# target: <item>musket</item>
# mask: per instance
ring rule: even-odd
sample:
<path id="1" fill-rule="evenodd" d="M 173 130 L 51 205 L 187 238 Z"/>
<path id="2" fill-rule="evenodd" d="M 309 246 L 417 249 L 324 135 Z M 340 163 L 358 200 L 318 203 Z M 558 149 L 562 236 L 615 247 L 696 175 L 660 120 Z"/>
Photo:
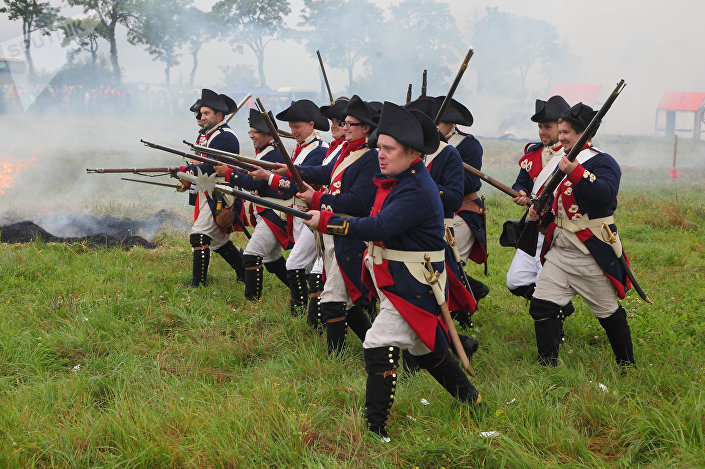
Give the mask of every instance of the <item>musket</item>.
<path id="1" fill-rule="evenodd" d="M 412 98 L 412 85 L 411 82 L 408 86 L 408 88 L 406 98 L 406 102 L 407 104 L 411 102 Z"/>
<path id="2" fill-rule="evenodd" d="M 295 138 L 293 134 L 284 130 L 280 129 L 277 129 L 277 132 L 279 136 L 285 138 L 293 139 Z"/>
<path id="3" fill-rule="evenodd" d="M 154 177 L 160 175 L 166 175 L 171 173 L 170 167 L 157 167 L 155 168 L 86 168 L 87 173 L 103 174 L 116 173 L 129 173 L 147 176 L 148 177 Z M 153 175 L 143 174 L 144 173 L 162 173 L 157 175 Z"/>
<path id="4" fill-rule="evenodd" d="M 252 93 L 248 93 L 242 101 L 237 105 L 236 109 L 233 113 L 228 116 L 223 125 L 227 124 L 238 112 L 247 102 L 252 96 Z"/>
<path id="5" fill-rule="evenodd" d="M 486 182 L 508 195 L 514 198 L 523 196 L 520 193 L 508 186 L 507 186 L 477 169 L 466 163 L 463 163 L 464 170 L 473 174 L 482 180 Z"/>
<path id="6" fill-rule="evenodd" d="M 267 113 L 259 98 L 257 98 L 256 101 L 258 108 L 269 130 L 270 135 L 272 135 L 279 150 L 283 157 L 286 164 L 294 179 L 298 191 L 302 193 L 305 189 L 305 186 L 288 153 L 276 131 L 276 128 Z"/>
<path id="7" fill-rule="evenodd" d="M 312 215 L 292 207 L 275 203 L 263 198 L 254 195 L 249 192 L 236 189 L 226 185 L 204 182 L 204 176 L 200 175 L 200 181 L 198 176 L 181 172 L 177 172 L 175 176 L 180 179 L 196 184 L 199 189 L 204 191 L 215 190 L 234 196 L 241 199 L 249 201 L 259 206 L 277 211 L 283 212 L 287 214 L 307 220 L 311 219 Z"/>
<path id="8" fill-rule="evenodd" d="M 193 160 L 214 165 L 221 163 L 234 170 L 244 169 L 248 171 L 256 169 L 254 166 L 239 162 L 235 163 L 222 162 L 216 159 L 204 157 L 202 155 L 186 152 L 173 148 L 140 139 L 140 142 L 149 147 L 157 149 Z"/>
<path id="9" fill-rule="evenodd" d="M 470 48 L 464 59 L 452 85 L 443 102 L 434 121 L 437 126 L 440 122 L 443 115 L 455 92 L 465 71 L 472 56 L 474 52 L 472 48 Z"/>
<path id="10" fill-rule="evenodd" d="M 334 105 L 335 103 L 331 90 L 327 76 L 322 59 L 319 49 L 316 52 L 319 62 L 320 66 L 323 76 L 325 84 L 329 97 L 331 105 Z"/>
<path id="11" fill-rule="evenodd" d="M 250 171 L 260 167 L 270 170 L 274 170 L 278 167 L 275 163 L 249 158 L 241 155 L 207 147 L 189 142 L 183 139 L 183 143 L 187 145 L 196 152 L 212 156 L 222 162 L 236 165 L 240 164 L 249 166 L 253 169 L 247 169 Z"/>
<path id="12" fill-rule="evenodd" d="M 441 286 L 438 281 L 440 276 L 439 272 L 434 270 L 430 260 L 430 254 L 424 254 L 424 275 L 427 281 L 431 286 L 436 300 L 439 305 L 453 345 L 464 369 L 473 377 L 476 377 L 470 361 L 461 343 L 445 299 L 445 294 Z"/>
<path id="13" fill-rule="evenodd" d="M 611 94 L 583 132 L 566 156 L 569 161 L 573 162 L 582 150 L 584 146 L 593 136 L 602 119 L 606 114 L 614 102 L 626 85 L 622 78 Z M 533 257 L 536 253 L 537 248 L 539 221 L 529 221 L 525 225 L 517 241 L 517 247 Z M 541 193 L 533 202 L 533 207 L 535 212 L 540 215 L 545 209 L 549 199 L 561 182 L 567 175 L 561 171 L 555 171 L 552 177 L 545 185 Z"/>
<path id="14" fill-rule="evenodd" d="M 179 186 L 175 184 L 169 184 L 156 182 L 137 179 L 127 178 L 121 178 L 121 181 L 122 180 L 141 183 L 165 187 L 177 189 L 179 189 Z"/>
<path id="15" fill-rule="evenodd" d="M 424 100 L 427 96 L 427 70 L 425 69 L 423 70 L 422 79 L 421 94 L 420 98 Z"/>
<path id="16" fill-rule="evenodd" d="M 481 197 L 482 205 L 482 221 L 483 227 L 485 234 L 485 247 L 486 255 L 484 263 L 484 275 L 487 276 L 488 274 L 488 262 L 489 252 L 488 254 L 489 247 L 487 241 L 487 214 L 488 210 L 486 206 L 486 198 L 483 194 Z"/>

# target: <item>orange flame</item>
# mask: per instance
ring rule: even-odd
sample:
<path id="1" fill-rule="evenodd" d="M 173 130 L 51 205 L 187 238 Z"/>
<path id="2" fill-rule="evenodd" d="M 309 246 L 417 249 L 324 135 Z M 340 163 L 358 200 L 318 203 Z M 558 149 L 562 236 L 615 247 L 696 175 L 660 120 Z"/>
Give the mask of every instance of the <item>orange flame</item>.
<path id="1" fill-rule="evenodd" d="M 19 175 L 21 171 L 25 170 L 36 163 L 36 157 L 34 156 L 28 159 L 23 159 L 10 161 L 7 157 L 3 156 L 0 159 L 0 195 L 5 195 L 5 189 L 9 189 L 13 187 L 14 181 Z"/>

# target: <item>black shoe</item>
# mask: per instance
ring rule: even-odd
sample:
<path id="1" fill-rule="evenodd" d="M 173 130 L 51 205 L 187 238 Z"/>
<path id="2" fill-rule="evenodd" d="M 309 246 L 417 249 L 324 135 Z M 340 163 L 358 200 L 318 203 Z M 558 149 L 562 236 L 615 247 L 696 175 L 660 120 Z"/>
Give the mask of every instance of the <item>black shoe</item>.
<path id="1" fill-rule="evenodd" d="M 459 327 L 469 328 L 473 328 L 472 317 L 472 313 L 465 311 L 451 311 L 451 317 L 458 322 Z"/>

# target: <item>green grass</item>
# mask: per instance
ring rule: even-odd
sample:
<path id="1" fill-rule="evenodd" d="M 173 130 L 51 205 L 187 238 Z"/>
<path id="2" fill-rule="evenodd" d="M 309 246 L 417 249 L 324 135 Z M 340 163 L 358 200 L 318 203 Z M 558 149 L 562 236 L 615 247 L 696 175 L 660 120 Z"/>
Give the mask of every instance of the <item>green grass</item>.
<path id="1" fill-rule="evenodd" d="M 576 300 L 577 311 L 565 324 L 567 340 L 556 369 L 537 366 L 533 327 L 525 301 L 510 295 L 504 286 L 506 271 L 514 251 L 497 245 L 501 222 L 521 214 L 507 197 L 488 189 L 490 256 L 490 293 L 473 320 L 481 346 L 474 364 L 485 406 L 477 413 L 454 401 L 427 373 L 401 377 L 390 421 L 391 443 L 383 444 L 363 430 L 364 378 L 361 343 L 350 333 L 344 356 L 328 358 L 324 338 L 308 328 L 303 318 L 289 317 L 287 291 L 268 273 L 262 303 L 248 303 L 230 268 L 214 255 L 207 288 L 186 289 L 192 256 L 184 235 L 160 234 L 157 250 L 92 250 L 80 245 L 0 245 L 0 467 L 424 467 L 705 467 L 705 254 L 705 201 L 698 172 L 683 173 L 676 188 L 663 178 L 660 170 L 626 170 L 616 219 L 637 278 L 656 303 L 649 307 L 631 291 L 623 303 L 628 312 L 639 367 L 622 374 L 615 364 L 607 338 L 583 301 Z M 482 279 L 480 266 L 471 265 L 467 272 Z M 628 180 L 654 181 L 639 187 Z M 515 170 L 505 167 L 506 178 L 510 180 Z"/>

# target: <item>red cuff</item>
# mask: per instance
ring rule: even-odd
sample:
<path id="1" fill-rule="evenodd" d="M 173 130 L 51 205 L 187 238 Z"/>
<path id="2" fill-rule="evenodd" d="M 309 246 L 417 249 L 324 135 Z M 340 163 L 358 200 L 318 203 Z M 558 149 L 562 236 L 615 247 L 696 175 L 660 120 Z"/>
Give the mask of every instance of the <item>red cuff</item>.
<path id="1" fill-rule="evenodd" d="M 287 179 L 291 180 L 295 179 L 293 177 L 293 175 L 290 170 L 287 170 L 287 171 L 286 175 L 285 175 Z"/>
<path id="2" fill-rule="evenodd" d="M 179 169 L 180 172 L 184 172 L 184 170 L 188 167 L 186 166 L 180 166 Z"/>
<path id="3" fill-rule="evenodd" d="M 573 171 L 567 178 L 573 185 L 577 185 L 582 179 L 585 171 L 584 167 L 579 163 L 578 165 Z"/>
<path id="4" fill-rule="evenodd" d="M 333 212 L 325 211 L 320 211 L 320 217 L 317 229 L 320 232 L 324 234 L 328 234 L 327 228 L 329 219 L 335 214 Z"/>
<path id="5" fill-rule="evenodd" d="M 228 168 L 226 171 L 225 177 L 224 177 L 226 182 L 230 182 L 230 178 L 233 171 L 233 169 L 232 168 Z"/>
<path id="6" fill-rule="evenodd" d="M 311 203 L 312 207 L 311 208 L 316 210 L 320 210 L 321 204 L 320 200 L 323 194 L 323 192 L 318 191 L 314 191 Z"/>
<path id="7" fill-rule="evenodd" d="M 270 188 L 274 190 L 279 190 L 279 183 L 282 178 L 282 177 L 276 174 L 273 174 L 271 181 Z"/>

